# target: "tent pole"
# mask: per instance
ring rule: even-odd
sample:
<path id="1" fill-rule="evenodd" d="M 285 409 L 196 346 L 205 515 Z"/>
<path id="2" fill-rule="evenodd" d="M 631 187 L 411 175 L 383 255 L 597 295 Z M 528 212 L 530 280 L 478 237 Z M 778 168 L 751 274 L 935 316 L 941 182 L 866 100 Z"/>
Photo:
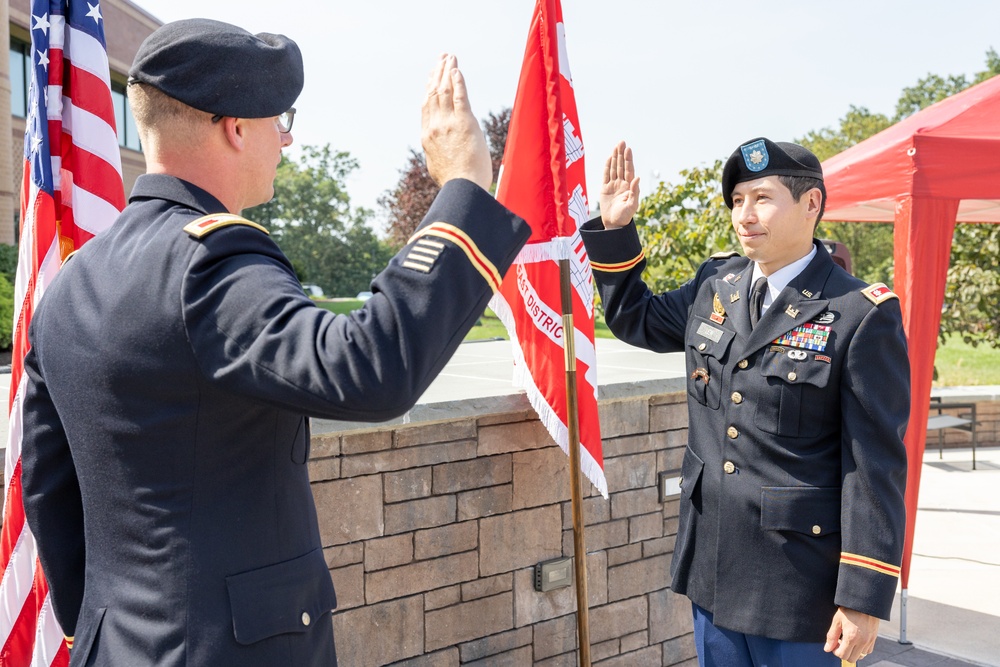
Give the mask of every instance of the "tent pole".
<path id="1" fill-rule="evenodd" d="M 901 592 L 900 619 L 900 626 L 899 639 L 898 643 L 905 645 L 912 645 L 912 641 L 909 641 L 906 636 L 907 609 L 908 589 L 903 588 Z"/>

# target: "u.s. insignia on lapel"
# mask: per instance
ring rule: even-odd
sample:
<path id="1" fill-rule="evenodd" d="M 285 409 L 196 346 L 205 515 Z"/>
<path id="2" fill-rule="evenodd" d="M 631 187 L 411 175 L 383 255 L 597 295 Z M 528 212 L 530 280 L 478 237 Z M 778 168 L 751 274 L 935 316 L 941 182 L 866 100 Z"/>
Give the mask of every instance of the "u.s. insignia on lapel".
<path id="1" fill-rule="evenodd" d="M 799 326 L 777 338 L 772 344 L 795 348 L 805 349 L 820 352 L 825 350 L 831 331 L 831 327 L 810 322 Z"/>
<path id="2" fill-rule="evenodd" d="M 710 319 L 718 324 L 723 324 L 725 320 L 726 314 L 718 294 L 716 292 L 713 299 L 713 313 L 710 315 Z"/>
<path id="3" fill-rule="evenodd" d="M 445 247 L 445 244 L 428 238 L 421 238 L 416 241 L 408 254 L 402 264 L 403 267 L 425 273 L 429 273 L 431 269 Z"/>

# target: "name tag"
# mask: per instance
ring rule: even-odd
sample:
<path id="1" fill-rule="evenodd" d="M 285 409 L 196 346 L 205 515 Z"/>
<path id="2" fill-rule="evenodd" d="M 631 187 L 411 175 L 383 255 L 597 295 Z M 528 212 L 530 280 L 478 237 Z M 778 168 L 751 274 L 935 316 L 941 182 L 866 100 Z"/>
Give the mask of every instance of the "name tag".
<path id="1" fill-rule="evenodd" d="M 715 342 L 720 342 L 724 330 L 711 326 L 704 322 L 699 325 L 696 333 Z"/>

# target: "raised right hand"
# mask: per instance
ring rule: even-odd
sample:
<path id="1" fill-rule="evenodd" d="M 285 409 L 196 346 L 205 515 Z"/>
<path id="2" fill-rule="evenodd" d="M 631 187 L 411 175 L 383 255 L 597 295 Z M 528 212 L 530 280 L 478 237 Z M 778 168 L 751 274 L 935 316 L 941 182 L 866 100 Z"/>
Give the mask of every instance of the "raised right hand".
<path id="1" fill-rule="evenodd" d="M 623 227 L 631 221 L 638 207 L 639 199 L 639 179 L 635 174 L 631 148 L 627 147 L 625 142 L 621 141 L 615 147 L 605 165 L 599 199 L 601 216 L 604 227 L 608 229 Z"/>
<path id="2" fill-rule="evenodd" d="M 492 183 L 492 163 L 483 133 L 470 107 L 464 79 L 457 65 L 457 57 L 444 53 L 433 71 L 427 85 L 427 93 L 422 109 L 422 141 L 429 173 L 437 184 L 442 185 L 453 178 L 466 178 L 488 190 Z"/>

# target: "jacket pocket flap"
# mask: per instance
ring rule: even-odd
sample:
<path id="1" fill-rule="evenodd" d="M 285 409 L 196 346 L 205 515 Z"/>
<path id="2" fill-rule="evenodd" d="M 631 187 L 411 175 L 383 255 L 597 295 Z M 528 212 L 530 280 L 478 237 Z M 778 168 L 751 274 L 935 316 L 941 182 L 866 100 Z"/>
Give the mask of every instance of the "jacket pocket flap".
<path id="1" fill-rule="evenodd" d="M 690 337 L 688 344 L 693 347 L 702 355 L 720 359 L 724 357 L 735 335 L 735 331 L 724 328 L 696 315 L 693 319 L 698 325 L 693 329 L 694 335 Z"/>
<path id="2" fill-rule="evenodd" d="M 690 497 L 700 478 L 704 466 L 704 462 L 689 447 L 685 454 L 682 465 L 681 494 L 681 498 L 686 499 Z"/>
<path id="3" fill-rule="evenodd" d="M 814 352 L 792 348 L 779 348 L 781 352 L 771 348 L 764 351 L 761 367 L 761 374 L 766 377 L 776 377 L 788 384 L 808 384 L 824 388 L 828 383 L 831 370 L 831 364 L 816 360 Z M 790 355 L 802 355 L 802 360 L 793 359 Z"/>
<path id="4" fill-rule="evenodd" d="M 840 532 L 841 489 L 837 488 L 797 487 L 763 487 L 761 501 L 761 527 L 767 530 L 787 530 L 817 536 Z"/>
<path id="5" fill-rule="evenodd" d="M 278 634 L 306 631 L 337 605 L 332 580 L 321 548 L 298 558 L 246 572 L 225 577 L 232 609 L 234 634 L 238 643 L 247 645 Z"/>

